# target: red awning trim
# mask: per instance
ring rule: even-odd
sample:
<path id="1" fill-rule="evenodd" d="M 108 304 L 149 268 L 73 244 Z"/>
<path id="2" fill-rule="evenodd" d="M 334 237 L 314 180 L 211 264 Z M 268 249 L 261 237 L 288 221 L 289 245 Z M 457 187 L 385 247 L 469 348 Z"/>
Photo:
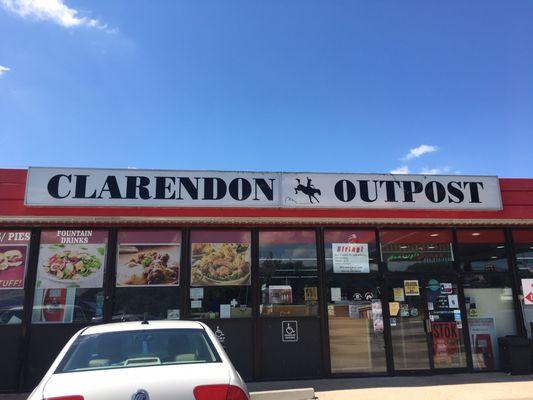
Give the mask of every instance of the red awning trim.
<path id="1" fill-rule="evenodd" d="M 0 216 L 0 225 L 9 226 L 79 226 L 84 225 L 129 226 L 196 225 L 204 226 L 209 225 L 229 226 L 238 225 L 263 225 L 268 226 L 293 225 L 322 225 L 381 226 L 385 225 L 398 226 L 520 226 L 533 226 L 533 219 L 438 219 L 421 218 L 411 219 L 389 218 L 324 218 L 316 217 L 312 218 L 270 217 L 159 217 L 130 217 L 83 216 L 67 217 L 55 216 L 51 217 L 37 216 Z"/>

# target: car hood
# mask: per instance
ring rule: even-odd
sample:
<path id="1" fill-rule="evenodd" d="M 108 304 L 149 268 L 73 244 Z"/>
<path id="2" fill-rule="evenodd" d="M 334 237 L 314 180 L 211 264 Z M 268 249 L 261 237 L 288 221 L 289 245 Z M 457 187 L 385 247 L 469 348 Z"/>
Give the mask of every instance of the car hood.
<path id="1" fill-rule="evenodd" d="M 133 395 L 139 390 L 143 389 L 148 392 L 150 400 L 194 400 L 193 390 L 197 385 L 220 384 L 228 384 L 230 380 L 230 374 L 227 366 L 222 363 L 187 364 L 137 367 L 91 371 L 84 371 L 54 374 L 50 378 L 44 387 L 43 394 L 44 398 L 72 395 L 83 395 L 85 400 L 131 400 Z"/>

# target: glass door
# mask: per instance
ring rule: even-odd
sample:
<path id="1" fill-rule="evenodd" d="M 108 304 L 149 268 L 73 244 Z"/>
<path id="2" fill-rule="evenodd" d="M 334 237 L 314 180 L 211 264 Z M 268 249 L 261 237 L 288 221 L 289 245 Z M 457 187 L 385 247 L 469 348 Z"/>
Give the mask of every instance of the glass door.
<path id="1" fill-rule="evenodd" d="M 389 323 L 391 332 L 394 367 L 396 371 L 423 370 L 427 370 L 431 369 L 430 362 L 427 329 L 427 325 L 428 317 L 425 305 L 424 294 L 420 287 L 422 281 L 409 277 L 399 278 L 389 280 L 391 287 L 389 293 Z"/>
<path id="2" fill-rule="evenodd" d="M 391 333 L 394 367 L 395 371 L 416 371 L 466 368 L 466 360 L 462 322 L 463 318 L 459 305 L 458 286 L 455 278 L 438 276 L 421 279 L 406 276 L 389 280 L 391 286 L 389 292 L 389 322 Z"/>
<path id="3" fill-rule="evenodd" d="M 428 318 L 427 326 L 428 338 L 431 345 L 430 351 L 434 370 L 447 369 L 466 368 L 466 358 L 463 334 L 463 318 L 459 304 L 459 299 L 458 286 L 457 282 L 449 277 L 434 277 L 425 280 L 425 295 Z"/>

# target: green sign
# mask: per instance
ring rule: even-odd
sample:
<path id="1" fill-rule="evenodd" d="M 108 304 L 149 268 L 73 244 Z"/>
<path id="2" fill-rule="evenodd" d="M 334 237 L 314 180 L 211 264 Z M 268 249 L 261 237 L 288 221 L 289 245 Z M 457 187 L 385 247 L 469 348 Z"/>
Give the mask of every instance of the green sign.
<path id="1" fill-rule="evenodd" d="M 440 290 L 440 284 L 437 280 L 433 279 L 430 279 L 428 283 L 428 287 L 430 290 L 435 292 Z"/>

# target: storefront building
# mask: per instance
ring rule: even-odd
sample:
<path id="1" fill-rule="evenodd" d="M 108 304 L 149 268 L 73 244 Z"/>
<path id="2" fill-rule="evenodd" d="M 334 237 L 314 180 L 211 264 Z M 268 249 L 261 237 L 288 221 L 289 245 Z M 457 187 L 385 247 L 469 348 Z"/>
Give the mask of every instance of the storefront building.
<path id="1" fill-rule="evenodd" d="M 27 170 L 0 170 L 0 363 L 0 391 L 31 390 L 69 337 L 84 326 L 114 321 L 152 319 L 191 319 L 206 322 L 214 331 L 242 376 L 249 381 L 324 377 L 491 371 L 500 369 L 497 338 L 507 335 L 531 336 L 533 317 L 533 179 L 500 179 L 496 177 L 180 171 L 31 168 Z"/>

